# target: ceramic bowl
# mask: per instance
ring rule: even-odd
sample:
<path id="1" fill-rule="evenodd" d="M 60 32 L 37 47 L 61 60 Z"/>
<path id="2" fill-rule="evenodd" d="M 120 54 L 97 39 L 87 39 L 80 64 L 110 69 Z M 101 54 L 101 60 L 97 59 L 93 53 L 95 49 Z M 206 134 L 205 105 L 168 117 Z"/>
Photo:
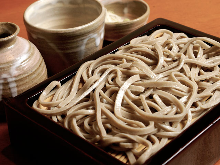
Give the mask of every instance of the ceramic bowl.
<path id="1" fill-rule="evenodd" d="M 147 23 L 149 16 L 150 12 L 150 8 L 148 4 L 145 2 L 141 0 L 103 0 L 101 1 L 107 10 L 106 14 L 105 31 L 105 40 L 111 41 L 115 41 L 135 30 Z"/>
<path id="2" fill-rule="evenodd" d="M 29 40 L 37 46 L 41 53 L 44 59 L 48 69 L 48 73 L 52 75 L 59 72 L 64 69 L 79 61 L 88 55 L 93 53 L 102 48 L 103 43 L 104 31 L 105 10 L 103 6 L 99 1 L 95 0 L 48 0 L 44 1 L 40 0 L 35 2 L 28 7 L 27 8 L 24 14 L 24 21 L 28 35 Z"/>

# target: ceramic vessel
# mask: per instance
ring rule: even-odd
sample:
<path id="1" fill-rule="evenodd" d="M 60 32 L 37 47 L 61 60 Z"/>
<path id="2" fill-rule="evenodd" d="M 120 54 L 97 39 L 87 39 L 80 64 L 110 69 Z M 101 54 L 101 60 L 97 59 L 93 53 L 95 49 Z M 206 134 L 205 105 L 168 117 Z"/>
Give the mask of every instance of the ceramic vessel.
<path id="1" fill-rule="evenodd" d="M 52 75 L 59 72 L 64 69 L 79 61 L 85 57 L 93 53 L 102 48 L 104 36 L 104 30 L 105 10 L 103 6 L 99 1 L 95 0 L 50 0 L 44 1 L 40 0 L 42 1 L 37 1 L 30 5 L 26 10 L 24 14 L 24 21 L 26 28 L 29 40 L 38 48 L 45 60 L 49 74 Z"/>
<path id="2" fill-rule="evenodd" d="M 3 98 L 14 97 L 20 94 L 34 86 L 47 78 L 47 71 L 46 66 L 42 57 L 40 53 L 36 47 L 32 43 L 25 39 L 17 36 L 19 32 L 19 28 L 16 24 L 7 22 L 0 22 L 0 102 Z"/>
<path id="3" fill-rule="evenodd" d="M 150 8 L 148 4 L 145 1 L 141 0 L 100 0 L 103 4 L 107 10 L 106 18 L 107 17 L 111 19 L 106 19 L 105 26 L 105 34 L 104 39 L 110 41 L 115 41 L 127 35 L 133 31 L 139 28 L 147 23 L 150 13 Z"/>

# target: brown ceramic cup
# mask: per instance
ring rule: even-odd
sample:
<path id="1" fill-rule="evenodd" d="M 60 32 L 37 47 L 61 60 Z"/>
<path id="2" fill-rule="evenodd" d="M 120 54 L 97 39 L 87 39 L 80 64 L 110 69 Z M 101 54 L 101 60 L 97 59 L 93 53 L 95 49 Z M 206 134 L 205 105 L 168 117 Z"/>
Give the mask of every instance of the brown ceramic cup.
<path id="1" fill-rule="evenodd" d="M 87 56 L 93 53 L 102 48 L 104 36 L 105 14 L 105 9 L 99 1 L 95 0 L 41 0 L 35 2 L 29 6 L 26 10 L 24 14 L 24 21 L 26 28 L 29 40 L 38 48 L 42 55 L 46 63 L 49 75 L 52 75 L 57 73 L 77 62 Z"/>

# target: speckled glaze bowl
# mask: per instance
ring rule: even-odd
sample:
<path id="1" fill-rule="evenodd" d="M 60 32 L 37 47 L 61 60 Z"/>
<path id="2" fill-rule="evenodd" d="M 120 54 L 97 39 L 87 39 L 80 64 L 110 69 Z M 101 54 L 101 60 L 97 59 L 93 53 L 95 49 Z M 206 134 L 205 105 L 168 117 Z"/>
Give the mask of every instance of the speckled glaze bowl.
<path id="1" fill-rule="evenodd" d="M 148 4 L 145 1 L 141 0 L 100 0 L 103 4 L 107 10 L 106 18 L 107 17 L 109 18 L 113 13 L 113 17 L 116 16 L 122 18 L 122 21 L 118 21 L 118 19 L 110 21 L 112 19 L 106 19 L 105 26 L 105 37 L 104 35 L 105 40 L 114 41 L 115 41 L 127 35 L 133 31 L 139 28 L 147 23 L 150 13 L 150 8 Z"/>
<path id="2" fill-rule="evenodd" d="M 47 78 L 47 71 L 46 66 L 42 57 L 40 53 L 36 47 L 29 41 L 16 35 L 18 35 L 20 28 L 16 24 L 7 22 L 0 22 L 0 102 L 3 98 L 14 97 L 22 93 L 27 90 L 41 82 Z"/>
<path id="3" fill-rule="evenodd" d="M 26 10 L 24 14 L 24 21 L 28 35 L 29 40 L 34 43 L 41 53 L 44 59 L 47 66 L 48 71 L 50 75 L 57 73 L 102 48 L 104 36 L 104 30 L 105 10 L 103 6 L 99 1 L 95 0 L 41 0 L 35 2 L 29 6 Z"/>

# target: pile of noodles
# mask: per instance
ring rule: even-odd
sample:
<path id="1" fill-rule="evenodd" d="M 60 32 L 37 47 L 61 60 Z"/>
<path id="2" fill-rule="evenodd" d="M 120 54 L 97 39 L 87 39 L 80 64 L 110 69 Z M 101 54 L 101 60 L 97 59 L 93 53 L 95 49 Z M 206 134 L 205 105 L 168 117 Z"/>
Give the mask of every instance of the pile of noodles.
<path id="1" fill-rule="evenodd" d="M 124 152 L 130 164 L 142 164 L 151 156 L 164 146 L 168 141 L 179 134 L 191 124 L 194 119 L 201 116 L 220 101 L 220 77 L 218 64 L 220 64 L 220 43 L 205 37 L 188 38 L 184 33 L 174 33 L 165 29 L 160 29 L 148 36 L 139 37 L 132 40 L 129 45 L 123 46 L 114 54 L 107 54 L 93 61 L 89 61 L 83 64 L 79 69 L 76 75 L 70 80 L 62 85 L 57 81 L 51 82 L 45 89 L 33 105 L 33 108 L 72 131 L 81 137 L 98 146 Z"/>

